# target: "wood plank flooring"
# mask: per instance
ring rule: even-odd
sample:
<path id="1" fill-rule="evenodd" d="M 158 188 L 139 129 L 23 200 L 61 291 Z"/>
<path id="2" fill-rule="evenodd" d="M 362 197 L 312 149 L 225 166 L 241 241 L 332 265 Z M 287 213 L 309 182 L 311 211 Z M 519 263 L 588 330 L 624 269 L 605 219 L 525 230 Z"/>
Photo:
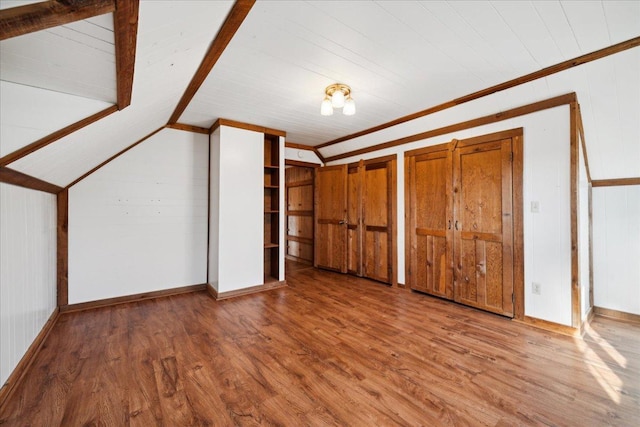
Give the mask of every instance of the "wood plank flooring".
<path id="1" fill-rule="evenodd" d="M 181 295 L 62 315 L 25 379 L 0 412 L 1 426 L 202 426 L 263 425 L 308 426 L 477 425 L 640 426 L 640 325 L 597 317 L 582 340 L 533 329 L 501 317 L 407 291 L 348 276 L 299 267 L 288 272 L 288 288 L 217 302 L 204 292 Z"/>

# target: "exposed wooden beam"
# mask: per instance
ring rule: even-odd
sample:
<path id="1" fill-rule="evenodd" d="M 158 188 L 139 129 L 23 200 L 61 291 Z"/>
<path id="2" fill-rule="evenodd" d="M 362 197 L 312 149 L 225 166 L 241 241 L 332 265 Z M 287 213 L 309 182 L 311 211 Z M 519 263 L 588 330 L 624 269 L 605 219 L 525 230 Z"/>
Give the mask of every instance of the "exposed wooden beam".
<path id="1" fill-rule="evenodd" d="M 93 115 L 81 120 L 42 138 L 14 152 L 8 154 L 0 159 L 0 166 L 5 166 L 43 147 L 72 133 L 113 113 L 119 110 L 117 106 L 113 105 Z"/>
<path id="2" fill-rule="evenodd" d="M 0 40 L 2 40 L 34 32 L 112 12 L 116 9 L 116 0 L 59 0 L 57 1 L 48 1 L 0 10 Z"/>
<path id="3" fill-rule="evenodd" d="M 317 146 L 318 149 L 322 148 L 385 129 L 399 124 L 443 110 L 492 94 L 560 72 L 580 65 L 612 55 L 635 47 L 640 46 L 640 36 L 587 54 L 586 54 L 542 69 L 490 87 L 429 108 L 409 115 L 404 116 L 386 123 L 326 142 Z"/>
<path id="4" fill-rule="evenodd" d="M 170 124 L 166 126 L 168 128 L 203 134 L 209 134 L 209 128 L 206 128 L 190 125 L 178 123 L 173 123 L 175 124 Z"/>
<path id="5" fill-rule="evenodd" d="M 634 185 L 640 185 L 640 177 L 632 177 L 630 178 L 618 178 L 614 179 L 594 180 L 592 182 L 592 186 L 595 187 L 619 186 Z"/>
<path id="6" fill-rule="evenodd" d="M 592 181 L 589 164 L 585 137 L 582 117 L 580 105 L 578 103 L 577 107 L 578 121 L 578 130 L 582 149 L 585 167 L 588 182 Z"/>
<path id="7" fill-rule="evenodd" d="M 58 186 L 31 176 L 4 166 L 0 166 L 0 182 L 2 182 L 22 187 L 54 194 L 56 194 L 63 190 L 63 188 Z"/>
<path id="8" fill-rule="evenodd" d="M 133 86 L 138 20 L 139 0 L 116 0 L 116 10 L 114 14 L 114 30 L 116 62 L 117 90 L 117 101 L 118 109 L 121 110 L 130 105 Z"/>
<path id="9" fill-rule="evenodd" d="M 576 93 L 567 94 L 512 109 L 502 112 L 435 129 L 386 142 L 334 156 L 325 159 L 329 162 L 367 153 L 392 147 L 453 132 L 471 128 L 504 120 L 563 105 L 576 101 Z"/>
<path id="10" fill-rule="evenodd" d="M 267 134 L 279 136 L 286 137 L 286 132 L 284 131 L 274 129 L 256 125 L 245 123 L 227 119 L 220 118 L 215 122 L 209 130 L 209 133 L 213 133 L 215 130 L 221 126 L 226 126 L 249 130 Z"/>
<path id="11" fill-rule="evenodd" d="M 167 124 L 172 124 L 176 123 L 216 63 L 255 3 L 255 0 L 236 0 L 236 1 L 216 36 L 203 60 L 169 120 Z"/>
<path id="12" fill-rule="evenodd" d="M 65 187 L 65 189 L 68 189 L 96 171 L 123 154 L 146 140 L 151 137 L 165 128 L 165 126 L 162 126 L 144 137 L 111 157 L 81 176 Z"/>

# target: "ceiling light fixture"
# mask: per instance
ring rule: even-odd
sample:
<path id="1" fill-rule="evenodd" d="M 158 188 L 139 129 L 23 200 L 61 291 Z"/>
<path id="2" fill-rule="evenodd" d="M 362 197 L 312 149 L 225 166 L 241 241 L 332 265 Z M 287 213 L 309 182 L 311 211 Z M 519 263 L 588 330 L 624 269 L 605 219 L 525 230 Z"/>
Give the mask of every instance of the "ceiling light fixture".
<path id="1" fill-rule="evenodd" d="M 356 113 L 355 102 L 351 96 L 351 89 L 348 85 L 340 84 L 332 84 L 325 89 L 325 97 L 321 105 L 321 115 L 325 116 L 329 116 L 333 114 L 333 108 L 343 109 L 343 114 L 348 116 L 353 115 Z"/>

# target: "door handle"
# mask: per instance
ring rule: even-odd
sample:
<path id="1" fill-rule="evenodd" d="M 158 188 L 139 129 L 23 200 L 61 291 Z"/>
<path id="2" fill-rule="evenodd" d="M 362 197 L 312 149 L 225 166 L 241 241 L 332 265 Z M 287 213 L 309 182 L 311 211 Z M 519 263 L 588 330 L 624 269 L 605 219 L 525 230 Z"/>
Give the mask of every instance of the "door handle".
<path id="1" fill-rule="evenodd" d="M 455 222 L 454 228 L 455 226 L 455 230 L 459 230 L 458 224 L 459 224 L 457 220 Z"/>
<path id="2" fill-rule="evenodd" d="M 338 224 L 341 225 L 345 224 L 346 222 L 346 220 L 340 220 Z"/>
<path id="3" fill-rule="evenodd" d="M 449 220 L 448 223 L 448 229 L 451 230 L 452 226 L 451 220 Z"/>

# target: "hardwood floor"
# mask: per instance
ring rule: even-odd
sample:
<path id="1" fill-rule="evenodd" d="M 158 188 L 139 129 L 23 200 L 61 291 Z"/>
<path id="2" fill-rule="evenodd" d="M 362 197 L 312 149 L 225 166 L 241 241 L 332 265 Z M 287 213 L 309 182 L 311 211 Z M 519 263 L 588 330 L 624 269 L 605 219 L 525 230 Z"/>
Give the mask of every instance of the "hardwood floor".
<path id="1" fill-rule="evenodd" d="M 288 288 L 217 302 L 205 292 L 186 294 L 62 315 L 25 379 L 0 412 L 0 424 L 10 426 L 95 426 L 280 425 L 294 426 L 489 425 L 637 426 L 640 420 L 640 325 L 597 317 L 582 340 L 538 330 L 501 317 L 407 291 L 348 276 L 299 267 L 288 274 Z"/>

